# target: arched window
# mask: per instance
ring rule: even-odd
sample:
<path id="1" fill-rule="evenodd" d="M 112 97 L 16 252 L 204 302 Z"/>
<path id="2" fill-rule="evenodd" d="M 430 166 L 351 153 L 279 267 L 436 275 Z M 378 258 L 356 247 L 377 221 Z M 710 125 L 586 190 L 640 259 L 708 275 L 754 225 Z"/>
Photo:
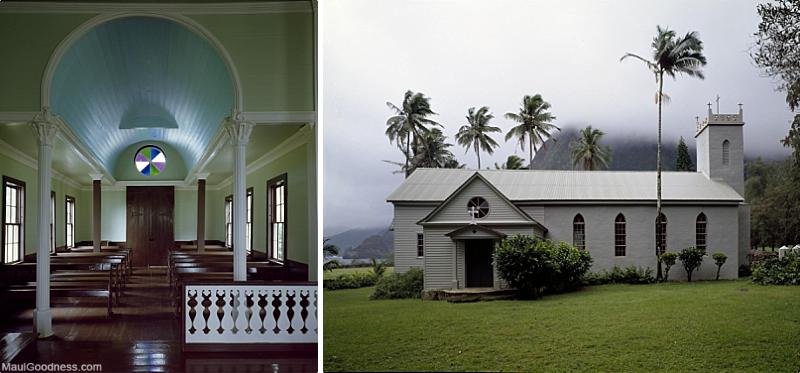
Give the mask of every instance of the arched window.
<path id="1" fill-rule="evenodd" d="M 696 247 L 706 253 L 707 231 L 707 218 L 705 214 L 701 212 L 697 217 L 696 222 Z"/>
<path id="2" fill-rule="evenodd" d="M 614 232 L 615 240 L 615 256 L 626 256 L 626 222 L 625 218 L 623 214 L 619 213 L 616 217 L 615 222 Z"/>
<path id="3" fill-rule="evenodd" d="M 724 140 L 722 144 L 722 162 L 724 166 L 728 166 L 730 162 L 730 143 L 728 140 Z"/>
<path id="4" fill-rule="evenodd" d="M 581 214 L 577 214 L 573 220 L 573 245 L 579 249 L 585 250 L 585 223 L 583 218 Z"/>
<path id="5" fill-rule="evenodd" d="M 663 254 L 666 250 L 667 220 L 666 216 L 662 213 L 657 217 L 655 225 L 656 241 L 656 246 L 658 255 Z"/>

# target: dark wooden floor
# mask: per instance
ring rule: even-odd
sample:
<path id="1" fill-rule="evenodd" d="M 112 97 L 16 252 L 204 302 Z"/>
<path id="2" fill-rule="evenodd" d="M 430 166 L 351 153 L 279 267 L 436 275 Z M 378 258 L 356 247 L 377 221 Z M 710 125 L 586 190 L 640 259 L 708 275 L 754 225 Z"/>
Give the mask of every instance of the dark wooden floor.
<path id="1" fill-rule="evenodd" d="M 24 309 L 0 317 L 0 330 L 4 333 L 0 343 L 3 362 L 22 363 L 48 363 L 102 364 L 103 372 L 307 372 L 317 370 L 317 355 L 305 353 L 199 353 L 181 353 L 179 321 L 173 317 L 168 298 L 168 288 L 163 270 L 142 269 L 136 269 L 118 307 L 114 308 L 114 316 L 107 318 L 104 303 L 81 299 L 53 306 L 53 328 L 56 336 L 43 340 L 34 340 L 32 332 L 32 309 Z"/>

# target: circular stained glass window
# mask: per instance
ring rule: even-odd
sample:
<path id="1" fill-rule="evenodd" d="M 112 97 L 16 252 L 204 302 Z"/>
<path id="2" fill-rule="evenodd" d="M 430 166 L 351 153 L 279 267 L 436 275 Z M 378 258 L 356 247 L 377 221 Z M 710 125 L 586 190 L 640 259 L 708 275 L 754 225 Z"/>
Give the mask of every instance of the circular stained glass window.
<path id="1" fill-rule="evenodd" d="M 135 164 L 138 171 L 145 176 L 152 176 L 160 174 L 164 171 L 166 164 L 165 156 L 162 150 L 156 146 L 149 145 L 143 147 L 138 150 L 135 156 Z"/>
<path id="2" fill-rule="evenodd" d="M 484 198 L 480 197 L 472 197 L 468 202 L 467 207 L 467 211 L 476 218 L 482 218 L 489 214 L 489 204 Z"/>

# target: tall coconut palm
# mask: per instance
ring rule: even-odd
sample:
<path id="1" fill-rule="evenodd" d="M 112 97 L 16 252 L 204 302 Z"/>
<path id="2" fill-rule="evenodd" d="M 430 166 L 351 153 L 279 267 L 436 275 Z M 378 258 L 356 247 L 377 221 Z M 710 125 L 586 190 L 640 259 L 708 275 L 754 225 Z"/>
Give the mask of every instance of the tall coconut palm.
<path id="1" fill-rule="evenodd" d="M 608 169 L 611 159 L 611 152 L 610 147 L 598 144 L 605 133 L 598 129 L 593 129 L 592 126 L 588 126 L 580 131 L 580 137 L 573 140 L 570 144 L 571 157 L 574 165 L 580 164 L 584 170 L 592 171 L 601 168 Z"/>
<path id="2" fill-rule="evenodd" d="M 507 157 L 507 161 L 499 165 L 495 162 L 495 169 L 499 169 L 518 170 L 528 168 L 524 165 L 524 161 L 518 156 L 512 154 Z"/>
<path id="3" fill-rule="evenodd" d="M 550 137 L 553 130 L 561 130 L 551 122 L 557 118 L 549 112 L 550 104 L 543 100 L 540 94 L 535 94 L 535 96 L 525 95 L 518 113 L 506 113 L 504 117 L 520 124 L 511 129 L 505 136 L 506 142 L 513 137 L 516 137 L 523 152 L 527 141 L 529 152 L 529 163 L 528 168 L 533 169 L 532 161 L 534 152 L 538 151 L 537 145 L 541 143 L 543 147 L 545 142 Z"/>
<path id="4" fill-rule="evenodd" d="M 627 58 L 633 58 L 642 61 L 655 76 L 658 89 L 654 99 L 658 105 L 658 132 L 657 155 L 657 217 L 661 215 L 661 172 L 662 168 L 661 157 L 662 109 L 662 101 L 666 100 L 663 90 L 663 82 L 665 74 L 675 79 L 677 74 L 683 74 L 701 79 L 705 78 L 701 67 L 706 66 L 706 58 L 703 54 L 703 45 L 697 32 L 688 32 L 684 37 L 677 37 L 675 31 L 657 26 L 657 33 L 651 44 L 653 57 L 652 61 L 635 54 L 627 53 L 621 57 L 621 61 Z M 661 279 L 661 264 L 658 260 L 658 278 Z M 660 254 L 656 246 L 656 257 Z"/>
<path id="5" fill-rule="evenodd" d="M 387 127 L 385 133 L 391 142 L 405 142 L 405 151 L 404 149 L 406 177 L 410 175 L 412 168 L 408 166 L 412 156 L 412 149 L 418 142 L 418 138 L 429 131 L 429 127 L 440 126 L 440 124 L 428 118 L 429 116 L 437 114 L 431 109 L 430 102 L 430 98 L 425 97 L 423 93 L 416 93 L 409 90 L 405 93 L 401 107 L 399 107 L 387 101 L 386 104 L 396 114 L 387 120 Z"/>
<path id="6" fill-rule="evenodd" d="M 494 117 L 489 111 L 488 107 L 484 106 L 476 111 L 474 106 L 468 109 L 468 114 L 466 117 L 468 124 L 463 125 L 455 136 L 458 144 L 466 148 L 465 154 L 471 147 L 476 154 L 478 169 L 481 169 L 480 151 L 482 150 L 492 155 L 495 148 L 499 146 L 495 140 L 491 137 L 490 133 L 495 132 L 501 132 L 500 127 L 494 127 L 489 125 L 489 121 Z"/>
<path id="7" fill-rule="evenodd" d="M 457 167 L 448 167 L 454 158 L 453 153 L 448 149 L 453 145 L 446 142 L 446 136 L 437 128 L 433 128 L 422 134 L 414 151 L 415 153 L 411 159 L 411 172 L 417 168 L 459 168 Z"/>

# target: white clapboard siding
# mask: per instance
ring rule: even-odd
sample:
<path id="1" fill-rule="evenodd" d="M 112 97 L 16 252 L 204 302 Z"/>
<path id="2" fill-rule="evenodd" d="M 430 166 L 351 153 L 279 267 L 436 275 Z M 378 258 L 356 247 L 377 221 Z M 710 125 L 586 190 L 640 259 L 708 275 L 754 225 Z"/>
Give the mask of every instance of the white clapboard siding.
<path id="1" fill-rule="evenodd" d="M 431 212 L 435 207 L 435 205 L 424 206 L 414 205 L 395 205 L 394 212 L 394 257 L 395 271 L 399 273 L 404 273 L 410 268 L 424 268 L 424 262 L 423 258 L 417 257 L 417 233 L 423 233 L 423 226 L 416 224 Z"/>

